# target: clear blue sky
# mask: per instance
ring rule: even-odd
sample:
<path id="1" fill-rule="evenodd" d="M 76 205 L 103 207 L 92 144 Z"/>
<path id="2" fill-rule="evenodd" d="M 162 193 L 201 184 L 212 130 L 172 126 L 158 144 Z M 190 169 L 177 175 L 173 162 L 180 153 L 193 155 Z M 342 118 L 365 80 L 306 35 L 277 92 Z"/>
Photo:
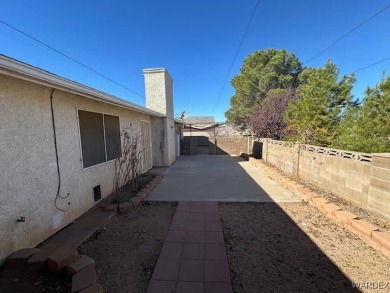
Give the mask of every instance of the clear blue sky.
<path id="1" fill-rule="evenodd" d="M 303 62 L 388 4 L 390 0 L 329 0 L 325 1 L 301 0 L 261 0 L 231 73 L 229 80 L 218 102 L 219 95 L 235 53 L 257 0 L 207 0 L 186 1 L 178 0 L 146 0 L 118 1 L 85 0 L 51 1 L 3 0 L 1 4 L 0 19 L 12 25 L 143 95 L 144 91 L 143 68 L 166 67 L 174 79 L 175 114 L 185 111 L 191 116 L 214 115 L 218 121 L 225 121 L 224 113 L 229 107 L 229 101 L 234 92 L 230 85 L 230 78 L 238 73 L 245 57 L 256 50 L 275 48 L 294 52 Z M 59 75 L 139 104 L 145 105 L 144 99 L 138 97 L 5 26 L 0 23 L 0 53 L 44 69 Z M 328 58 L 335 62 L 344 74 L 390 56 L 390 8 L 378 16 L 307 65 L 322 66 Z M 390 71 L 390 60 L 357 73 L 357 81 L 353 91 L 356 98 L 361 98 L 366 87 L 373 86 L 380 80 L 383 71 Z"/>

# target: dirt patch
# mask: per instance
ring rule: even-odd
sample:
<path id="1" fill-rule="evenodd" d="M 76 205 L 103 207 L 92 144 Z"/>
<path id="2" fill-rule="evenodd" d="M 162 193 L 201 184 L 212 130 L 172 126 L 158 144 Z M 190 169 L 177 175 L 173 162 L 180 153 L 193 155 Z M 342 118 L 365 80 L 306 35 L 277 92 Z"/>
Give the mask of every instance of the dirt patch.
<path id="1" fill-rule="evenodd" d="M 371 281 L 373 286 L 382 282 L 387 283 L 390 279 L 390 261 L 379 252 L 369 246 L 353 234 L 326 218 L 313 207 L 304 203 L 220 203 L 220 209 L 227 252 L 232 279 L 234 292 L 238 293 L 243 292 L 350 292 L 371 291 L 361 287 L 358 289 L 353 287 L 352 282 L 363 284 Z M 390 283 L 387 288 L 381 292 L 390 292 Z"/>
<path id="2" fill-rule="evenodd" d="M 96 269 L 99 281 L 107 293 L 114 292 L 146 292 L 147 286 L 160 252 L 177 204 L 177 203 L 144 202 L 137 209 L 131 212 L 119 215 L 115 217 L 78 248 L 79 253 L 86 254 L 94 259 L 96 263 Z"/>

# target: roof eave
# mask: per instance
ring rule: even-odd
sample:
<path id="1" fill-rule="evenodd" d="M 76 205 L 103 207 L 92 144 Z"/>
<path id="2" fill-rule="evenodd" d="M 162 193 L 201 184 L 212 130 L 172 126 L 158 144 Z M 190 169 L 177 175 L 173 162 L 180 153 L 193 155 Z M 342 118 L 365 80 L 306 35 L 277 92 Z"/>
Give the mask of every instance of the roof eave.
<path id="1" fill-rule="evenodd" d="M 158 117 L 165 117 L 165 115 L 132 103 L 118 98 L 103 92 L 67 79 L 63 78 L 59 76 L 8 57 L 0 54 L 0 73 L 46 86 L 79 95 L 87 98 L 96 100 L 125 108 L 153 116 Z"/>

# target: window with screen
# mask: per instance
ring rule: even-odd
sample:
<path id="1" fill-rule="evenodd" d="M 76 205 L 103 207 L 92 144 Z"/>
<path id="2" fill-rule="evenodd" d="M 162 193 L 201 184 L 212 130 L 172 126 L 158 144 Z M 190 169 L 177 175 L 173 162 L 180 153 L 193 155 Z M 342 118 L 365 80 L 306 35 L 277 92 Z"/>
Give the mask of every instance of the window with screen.
<path id="1" fill-rule="evenodd" d="M 105 137 L 106 144 L 107 160 L 111 160 L 116 159 L 117 155 L 122 153 L 121 152 L 120 134 L 119 123 L 119 117 L 110 115 L 104 115 Z"/>
<path id="2" fill-rule="evenodd" d="M 117 154 L 121 154 L 120 132 L 119 121 L 119 117 L 110 115 L 79 110 L 78 112 L 80 131 L 81 146 L 82 150 L 83 166 L 85 168 L 99 164 L 107 161 L 114 160 L 117 156 Z"/>

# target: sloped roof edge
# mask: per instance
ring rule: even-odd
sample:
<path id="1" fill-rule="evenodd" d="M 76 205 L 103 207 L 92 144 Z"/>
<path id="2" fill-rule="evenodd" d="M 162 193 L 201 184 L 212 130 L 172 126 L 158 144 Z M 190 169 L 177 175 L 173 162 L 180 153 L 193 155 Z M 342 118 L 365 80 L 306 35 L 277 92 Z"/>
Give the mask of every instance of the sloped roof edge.
<path id="1" fill-rule="evenodd" d="M 165 115 L 127 101 L 106 93 L 59 76 L 52 73 L 33 66 L 14 59 L 1 54 L 0 55 L 0 73 L 36 83 L 79 95 L 87 98 L 96 100 L 125 108 L 157 117 L 165 117 Z"/>

